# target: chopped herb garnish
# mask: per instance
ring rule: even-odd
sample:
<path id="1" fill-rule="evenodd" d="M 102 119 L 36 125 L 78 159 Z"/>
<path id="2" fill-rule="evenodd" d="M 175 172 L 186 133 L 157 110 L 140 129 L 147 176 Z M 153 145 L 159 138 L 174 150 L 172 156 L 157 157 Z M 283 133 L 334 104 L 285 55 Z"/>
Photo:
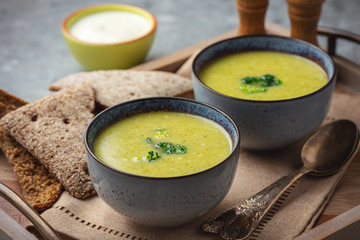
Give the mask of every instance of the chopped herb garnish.
<path id="1" fill-rule="evenodd" d="M 175 145 L 176 152 L 175 150 L 175 154 L 185 154 L 187 149 L 186 147 L 178 144 Z"/>
<path id="2" fill-rule="evenodd" d="M 247 93 L 257 93 L 266 92 L 268 89 L 268 87 L 277 86 L 282 84 L 282 81 L 275 76 L 270 74 L 266 74 L 260 77 L 245 77 L 241 79 L 242 84 L 240 86 L 240 90 L 241 90 Z"/>
<path id="3" fill-rule="evenodd" d="M 148 138 L 145 138 L 145 142 L 153 144 L 153 146 L 157 149 L 161 149 L 163 153 L 170 154 L 185 154 L 187 150 L 188 149 L 184 146 L 177 144 L 173 144 L 169 142 L 161 142 L 156 144 L 156 139 L 154 142 L 150 137 L 146 137 Z M 155 132 L 155 138 L 160 139 L 168 136 L 169 130 L 167 129 L 157 129 Z M 146 157 L 147 161 L 152 161 L 158 158 L 160 158 L 160 156 L 157 152 L 151 151 L 149 151 Z"/>
<path id="4" fill-rule="evenodd" d="M 240 91 L 241 90 L 247 93 L 255 93 L 266 92 L 267 90 L 266 86 L 265 88 L 262 88 L 250 85 L 241 85 L 240 87 Z"/>
<path id="5" fill-rule="evenodd" d="M 282 83 L 281 80 L 280 80 L 273 75 L 269 74 L 266 74 L 261 77 L 261 86 L 269 87 L 270 86 L 277 86 L 281 84 Z"/>
<path id="6" fill-rule="evenodd" d="M 156 138 L 160 139 L 165 137 L 168 136 L 169 130 L 167 129 L 158 129 L 157 131 L 156 129 L 155 136 Z"/>
<path id="7" fill-rule="evenodd" d="M 252 84 L 252 85 L 256 84 L 261 81 L 261 78 L 257 77 L 245 77 L 241 79 L 243 84 Z"/>
<path id="8" fill-rule="evenodd" d="M 171 145 L 173 144 L 166 142 L 161 142 L 155 145 L 155 147 L 159 149 L 162 148 L 166 148 Z"/>
<path id="9" fill-rule="evenodd" d="M 186 147 L 178 144 L 174 145 L 172 143 L 166 142 L 162 142 L 155 145 L 156 148 L 161 149 L 165 152 L 163 153 L 172 154 L 185 154 L 187 149 Z"/>
<path id="10" fill-rule="evenodd" d="M 146 159 L 150 162 L 159 158 L 160 158 L 160 155 L 156 152 L 154 153 L 153 151 L 149 151 L 146 157 Z"/>

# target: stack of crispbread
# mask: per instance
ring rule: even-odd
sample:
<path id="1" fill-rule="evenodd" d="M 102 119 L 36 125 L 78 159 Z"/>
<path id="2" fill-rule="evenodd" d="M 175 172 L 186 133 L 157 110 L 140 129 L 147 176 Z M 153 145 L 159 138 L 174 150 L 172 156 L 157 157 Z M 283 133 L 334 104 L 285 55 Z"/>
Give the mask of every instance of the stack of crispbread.
<path id="1" fill-rule="evenodd" d="M 39 211 L 44 210 L 52 205 L 56 201 L 62 190 L 62 187 L 59 181 L 51 174 L 48 171 L 44 166 L 2 128 L 0 126 L 0 147 L 8 160 L 21 185 L 24 197 L 33 208 Z M 20 99 L 5 92 L 0 89 L 0 117 L 2 117 L 8 113 L 28 103 L 21 99 Z"/>
<path id="2" fill-rule="evenodd" d="M 57 92 L 37 101 L 28 104 L 24 101 L 1 91 L 0 96 L 0 124 L 2 128 L 0 136 L 1 142 L 0 146 L 13 168 L 23 189 L 24 196 L 35 209 L 42 210 L 51 206 L 56 200 L 61 192 L 62 186 L 76 198 L 85 198 L 95 194 L 88 172 L 84 149 L 84 130 L 93 117 L 95 101 L 102 107 L 108 107 L 129 100 L 142 97 L 169 96 L 178 96 L 192 90 L 192 85 L 190 80 L 171 73 L 151 71 L 112 70 L 108 71 L 85 72 L 71 75 L 58 81 L 49 88 Z"/>
<path id="3" fill-rule="evenodd" d="M 94 91 L 90 88 L 68 88 L 40 100 L 30 103 L 11 112 L 4 116 L 0 121 L 0 125 L 19 143 L 24 147 L 50 171 L 73 196 L 80 198 L 85 198 L 95 193 L 89 177 L 84 153 L 83 134 L 87 125 L 94 116 L 91 112 L 94 108 Z"/>

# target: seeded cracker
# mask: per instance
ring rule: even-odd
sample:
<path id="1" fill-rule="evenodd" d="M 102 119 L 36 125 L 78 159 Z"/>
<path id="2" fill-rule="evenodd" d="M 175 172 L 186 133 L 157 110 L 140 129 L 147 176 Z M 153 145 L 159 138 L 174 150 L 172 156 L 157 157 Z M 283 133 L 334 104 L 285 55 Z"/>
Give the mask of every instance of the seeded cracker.
<path id="1" fill-rule="evenodd" d="M 54 174 L 64 187 L 67 190 L 75 197 L 80 198 L 84 198 L 94 194 L 95 192 L 89 176 L 85 157 L 84 142 L 83 138 L 86 127 L 93 117 L 91 112 L 94 108 L 94 93 L 92 88 L 68 88 L 32 103 L 30 103 L 4 116 L 0 121 L 0 125 L 13 137 L 44 165 L 50 172 Z"/>
<path id="2" fill-rule="evenodd" d="M 51 206 L 58 198 L 62 190 L 62 186 L 54 176 L 49 173 L 45 167 L 24 148 L 14 140 L 4 129 L 0 128 L 0 147 L 8 160 L 19 181 L 19 183 L 22 189 L 23 195 L 26 200 L 32 207 L 38 211 L 42 211 Z M 26 104 L 28 102 L 11 95 L 0 89 L 0 118 L 6 114 Z"/>
<path id="3" fill-rule="evenodd" d="M 125 70 L 109 70 L 105 71 L 99 71 L 76 73 L 57 81 L 50 86 L 50 90 L 55 91 L 68 87 L 75 86 L 80 86 L 84 84 L 91 86 L 95 90 L 96 100 L 99 104 L 105 107 L 109 107 L 128 100 L 147 97 L 166 96 L 179 96 L 192 90 L 192 82 L 188 79 L 172 73 L 159 71 L 147 71 Z"/>

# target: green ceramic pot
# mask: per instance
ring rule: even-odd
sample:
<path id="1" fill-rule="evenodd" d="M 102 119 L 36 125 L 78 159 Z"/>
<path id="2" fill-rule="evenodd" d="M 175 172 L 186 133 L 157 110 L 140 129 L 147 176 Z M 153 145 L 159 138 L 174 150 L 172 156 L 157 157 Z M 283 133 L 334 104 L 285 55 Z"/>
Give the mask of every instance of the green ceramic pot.
<path id="1" fill-rule="evenodd" d="M 136 65 L 142 62 L 150 49 L 155 36 L 157 24 L 155 17 L 148 11 L 138 7 L 130 5 L 118 4 L 106 4 L 102 5 L 96 5 L 81 9 L 69 15 L 64 21 L 62 25 L 62 32 L 66 42 L 71 52 L 76 59 L 85 69 L 90 70 L 123 69 L 126 69 Z M 100 44 L 85 42 L 74 37 L 69 31 L 75 22 L 88 15 L 103 11 L 124 11 L 138 14 L 144 17 L 151 23 L 152 27 L 149 32 L 142 36 L 128 41 L 110 44 Z"/>

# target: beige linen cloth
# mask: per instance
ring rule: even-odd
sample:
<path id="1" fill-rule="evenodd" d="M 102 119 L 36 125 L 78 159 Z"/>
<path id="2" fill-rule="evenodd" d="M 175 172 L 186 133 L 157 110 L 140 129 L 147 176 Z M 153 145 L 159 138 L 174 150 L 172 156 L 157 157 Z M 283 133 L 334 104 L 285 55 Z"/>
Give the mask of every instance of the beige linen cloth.
<path id="1" fill-rule="evenodd" d="M 242 151 L 233 185 L 228 195 L 216 208 L 206 215 L 186 225 L 176 228 L 167 230 L 151 228 L 136 224 L 130 221 L 110 208 L 97 196 L 84 200 L 75 199 L 65 191 L 52 208 L 42 213 L 43 218 L 66 239 L 118 239 L 147 240 L 170 239 L 174 240 L 181 239 L 221 239 L 218 235 L 201 232 L 201 224 L 210 217 L 225 210 L 256 193 L 300 165 L 301 144 L 286 149 L 271 152 L 255 153 Z M 295 188 L 262 231 L 256 236 L 249 239 L 256 239 L 279 240 L 292 239 L 311 228 L 329 200 L 337 184 L 346 170 L 345 169 L 333 176 L 320 178 L 320 177 L 305 176 L 296 183 Z M 336 93 L 333 98 L 329 113 L 325 123 L 340 119 L 348 119 L 353 121 L 360 127 L 360 97 Z M 360 153 L 352 160 L 360 161 Z M 33 233 L 34 227 L 28 227 Z"/>

